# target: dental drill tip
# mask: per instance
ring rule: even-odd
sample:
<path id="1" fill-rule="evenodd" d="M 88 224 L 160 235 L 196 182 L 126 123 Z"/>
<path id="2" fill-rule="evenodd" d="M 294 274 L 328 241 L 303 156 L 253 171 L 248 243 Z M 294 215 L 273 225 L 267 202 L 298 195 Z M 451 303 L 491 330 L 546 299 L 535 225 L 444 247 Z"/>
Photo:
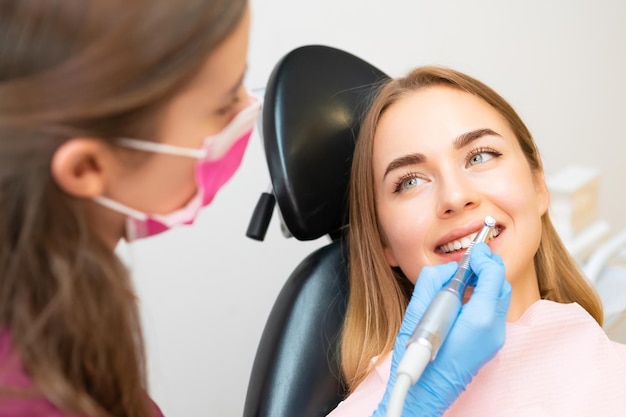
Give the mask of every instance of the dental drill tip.
<path id="1" fill-rule="evenodd" d="M 494 227 L 496 223 L 496 219 L 492 216 L 488 216 L 490 215 L 486 216 L 484 222 L 486 226 L 490 227 Z"/>

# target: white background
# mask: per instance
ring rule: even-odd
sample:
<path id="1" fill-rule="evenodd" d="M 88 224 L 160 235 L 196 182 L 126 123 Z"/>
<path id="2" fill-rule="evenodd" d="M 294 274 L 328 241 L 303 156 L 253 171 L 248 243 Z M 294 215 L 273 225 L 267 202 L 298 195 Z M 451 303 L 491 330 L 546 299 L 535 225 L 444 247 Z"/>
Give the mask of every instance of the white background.
<path id="1" fill-rule="evenodd" d="M 601 169 L 600 213 L 617 231 L 626 227 L 623 210 L 626 175 L 626 135 L 624 131 L 626 84 L 626 3 L 620 0 L 584 1 L 558 0 L 509 1 L 487 0 L 461 1 L 381 0 L 252 0 L 253 22 L 247 84 L 250 88 L 263 87 L 277 60 L 294 48 L 308 44 L 322 44 L 340 48 L 367 60 L 391 76 L 401 76 L 416 65 L 435 64 L 447 65 L 479 78 L 507 98 L 525 120 L 540 147 L 548 174 L 573 163 Z M 282 238 L 275 215 L 264 243 L 245 238 L 248 221 L 260 193 L 268 188 L 269 178 L 259 137 L 254 135 L 240 170 L 193 226 L 174 230 L 158 237 L 118 248 L 131 265 L 140 299 L 148 350 L 151 393 L 167 416 L 241 416 L 256 345 L 276 295 L 294 267 L 314 249 L 328 243 L 325 238 L 310 243 Z"/>

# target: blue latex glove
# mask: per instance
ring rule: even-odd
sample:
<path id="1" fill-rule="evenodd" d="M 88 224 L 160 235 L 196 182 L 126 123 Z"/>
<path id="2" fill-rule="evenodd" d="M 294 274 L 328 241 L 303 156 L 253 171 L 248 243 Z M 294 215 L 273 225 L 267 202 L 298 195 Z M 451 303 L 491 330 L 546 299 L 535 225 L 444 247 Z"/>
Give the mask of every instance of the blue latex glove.
<path id="1" fill-rule="evenodd" d="M 434 361 L 427 366 L 418 382 L 411 387 L 406 396 L 403 417 L 430 417 L 441 416 L 452 404 L 465 389 L 480 368 L 494 356 L 504 343 L 506 318 L 511 296 L 511 286 L 505 279 L 505 271 L 503 262 L 497 254 L 493 254 L 485 243 L 476 243 L 473 248 L 470 259 L 470 267 L 477 276 L 476 286 L 470 299 L 463 307 L 454 325 L 439 351 Z M 436 294 L 453 276 L 458 266 L 455 262 L 447 264 L 424 267 L 420 274 L 395 343 L 390 377 L 384 397 L 373 417 L 384 417 L 396 377 L 396 369 L 404 354 L 407 342 L 429 304 Z"/>

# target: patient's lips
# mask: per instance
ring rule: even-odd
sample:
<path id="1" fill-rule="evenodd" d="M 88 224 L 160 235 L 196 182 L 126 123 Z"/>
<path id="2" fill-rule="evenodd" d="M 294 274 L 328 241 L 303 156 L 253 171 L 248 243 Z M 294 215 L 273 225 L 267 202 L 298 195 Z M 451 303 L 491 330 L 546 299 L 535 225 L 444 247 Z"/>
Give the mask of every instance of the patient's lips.
<path id="1" fill-rule="evenodd" d="M 444 253 L 452 253 L 464 249 L 468 248 L 478 233 L 478 231 L 476 231 L 460 238 L 456 239 L 438 246 L 437 248 L 437 252 Z M 497 226 L 493 228 L 487 241 L 494 240 L 500 233 L 502 229 L 501 226 Z"/>

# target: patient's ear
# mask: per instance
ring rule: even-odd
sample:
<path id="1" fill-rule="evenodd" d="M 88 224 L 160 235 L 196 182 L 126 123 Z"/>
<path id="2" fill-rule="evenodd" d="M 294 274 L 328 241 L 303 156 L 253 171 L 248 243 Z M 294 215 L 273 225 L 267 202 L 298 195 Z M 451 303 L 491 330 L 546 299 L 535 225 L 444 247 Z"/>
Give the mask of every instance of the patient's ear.
<path id="1" fill-rule="evenodd" d="M 384 247 L 384 251 L 385 257 L 389 266 L 394 267 L 400 266 L 399 265 L 392 250 L 388 247 L 390 246 L 385 245 Z"/>
<path id="2" fill-rule="evenodd" d="M 51 163 L 51 175 L 60 188 L 71 195 L 84 198 L 91 198 L 102 194 L 105 183 L 105 162 L 110 151 L 104 142 L 92 138 L 73 138 L 62 144 L 54 153 Z"/>
<path id="3" fill-rule="evenodd" d="M 535 187 L 537 194 L 537 198 L 538 210 L 541 216 L 548 211 L 550 202 L 550 193 L 543 173 L 536 174 L 534 179 Z"/>

